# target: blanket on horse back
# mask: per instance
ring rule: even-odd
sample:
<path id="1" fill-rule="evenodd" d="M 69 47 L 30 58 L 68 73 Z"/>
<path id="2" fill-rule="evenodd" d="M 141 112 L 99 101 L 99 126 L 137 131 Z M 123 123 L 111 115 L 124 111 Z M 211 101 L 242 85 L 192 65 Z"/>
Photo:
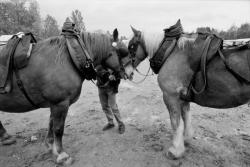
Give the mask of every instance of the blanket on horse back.
<path id="1" fill-rule="evenodd" d="M 16 73 L 18 69 L 24 68 L 28 63 L 32 48 L 32 44 L 36 43 L 36 41 L 32 33 L 25 33 L 27 34 L 22 33 L 18 33 L 18 34 L 12 36 L 9 40 L 5 42 L 1 41 L 0 52 L 0 93 L 8 93 L 11 91 L 12 87 L 12 80 L 13 72 L 15 72 Z"/>
<path id="2" fill-rule="evenodd" d="M 193 79 L 191 82 L 189 92 L 190 93 L 200 94 L 206 89 L 207 83 L 207 78 L 206 73 L 208 64 L 213 61 L 217 60 L 219 59 L 213 59 L 217 56 L 219 56 L 223 62 L 227 70 L 233 74 L 236 78 L 242 82 L 250 83 L 250 54 L 243 54 L 239 52 L 250 49 L 250 45 L 249 41 L 243 44 L 241 43 L 238 45 L 233 44 L 232 46 L 227 45 L 226 47 L 223 47 L 223 40 L 217 36 L 213 34 L 205 33 L 199 33 L 195 43 L 196 46 L 192 52 L 192 56 L 197 56 L 201 55 L 200 62 L 200 66 L 196 69 L 196 73 L 201 75 L 194 75 Z"/>

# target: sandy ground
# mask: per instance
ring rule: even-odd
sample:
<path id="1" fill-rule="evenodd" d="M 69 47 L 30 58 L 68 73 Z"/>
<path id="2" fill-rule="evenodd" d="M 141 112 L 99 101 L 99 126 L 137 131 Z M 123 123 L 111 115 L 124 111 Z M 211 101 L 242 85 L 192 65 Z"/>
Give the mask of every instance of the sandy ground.
<path id="1" fill-rule="evenodd" d="M 171 143 L 171 129 L 168 111 L 163 103 L 162 94 L 157 84 L 156 76 L 152 76 L 147 78 L 143 83 L 138 85 L 130 82 L 122 82 L 119 89 L 118 104 L 124 121 L 126 125 L 126 132 L 122 135 L 118 134 L 117 127 L 109 131 L 103 132 L 102 129 L 106 122 L 105 116 L 101 109 L 96 88 L 91 82 L 84 82 L 83 87 L 83 91 L 79 100 L 71 106 L 67 117 L 63 141 L 65 149 L 75 160 L 71 167 L 204 167 L 245 167 L 250 166 L 250 116 L 249 107 L 245 105 L 232 109 L 220 110 L 201 107 L 191 103 L 191 110 L 193 114 L 193 125 L 195 132 L 194 138 L 188 146 L 184 158 L 177 160 L 171 160 L 164 156 Z M 55 157 L 46 153 L 46 148 L 43 143 L 47 130 L 49 115 L 49 109 L 40 109 L 28 113 L 20 114 L 12 114 L 0 112 L 0 119 L 10 134 L 17 136 L 17 143 L 10 146 L 0 146 L 0 167 L 55 167 Z M 135 81 L 142 79 L 136 76 Z"/>

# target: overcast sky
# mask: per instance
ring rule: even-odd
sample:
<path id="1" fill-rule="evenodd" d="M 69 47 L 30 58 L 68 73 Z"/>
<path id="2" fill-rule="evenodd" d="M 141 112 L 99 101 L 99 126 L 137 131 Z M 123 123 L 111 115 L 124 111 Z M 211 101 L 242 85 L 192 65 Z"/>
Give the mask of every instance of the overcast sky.
<path id="1" fill-rule="evenodd" d="M 66 17 L 70 15 L 73 10 L 77 9 L 81 11 L 87 30 L 91 31 L 99 29 L 112 31 L 116 26 L 121 34 L 126 35 L 132 34 L 129 25 L 132 25 L 136 28 L 151 31 L 161 31 L 165 28 L 174 24 L 180 17 L 185 31 L 195 31 L 198 26 L 206 26 L 213 27 L 220 30 L 226 30 L 233 25 L 239 26 L 243 23 L 250 22 L 250 0 L 221 0 L 217 1 L 213 0 L 52 0 L 38 0 L 40 7 L 40 11 L 43 17 L 49 14 L 56 18 L 60 27 L 61 27 Z"/>

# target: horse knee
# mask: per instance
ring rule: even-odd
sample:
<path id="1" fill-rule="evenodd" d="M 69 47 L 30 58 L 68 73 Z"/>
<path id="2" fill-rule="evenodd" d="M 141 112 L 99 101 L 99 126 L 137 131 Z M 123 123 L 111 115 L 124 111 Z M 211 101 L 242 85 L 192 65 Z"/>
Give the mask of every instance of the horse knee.
<path id="1" fill-rule="evenodd" d="M 64 123 L 60 122 L 62 123 L 54 124 L 53 131 L 56 136 L 62 136 L 64 132 Z"/>

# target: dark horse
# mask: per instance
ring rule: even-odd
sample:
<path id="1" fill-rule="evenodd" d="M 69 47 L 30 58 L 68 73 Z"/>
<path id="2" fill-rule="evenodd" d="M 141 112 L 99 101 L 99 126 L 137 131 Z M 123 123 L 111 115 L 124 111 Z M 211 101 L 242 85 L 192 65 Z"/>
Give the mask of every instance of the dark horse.
<path id="1" fill-rule="evenodd" d="M 205 90 L 199 94 L 195 94 L 191 100 L 185 100 L 182 98 L 183 94 L 187 93 L 192 79 L 197 72 L 195 67 L 197 67 L 201 60 L 201 56 L 195 56 L 194 54 L 190 54 L 195 47 L 198 46 L 196 42 L 197 34 L 188 34 L 182 33 L 178 39 L 176 45 L 170 46 L 174 48 L 166 60 L 162 65 L 158 74 L 158 83 L 163 93 L 163 99 L 170 115 L 171 123 L 174 132 L 172 144 L 168 151 L 168 155 L 172 158 L 179 158 L 185 153 L 184 139 L 186 141 L 192 138 L 193 133 L 191 125 L 191 115 L 189 111 L 189 102 L 193 102 L 202 106 L 214 108 L 232 108 L 247 103 L 250 98 L 250 83 L 240 81 L 234 74 L 227 69 L 222 59 L 217 53 L 211 62 L 208 64 L 206 73 L 207 77 L 207 85 Z M 134 34 L 132 38 L 129 42 L 129 46 L 128 47 L 133 59 L 133 66 L 136 68 L 142 60 L 143 61 L 148 55 L 151 59 L 155 52 L 159 47 L 165 33 L 158 35 L 153 35 L 151 39 L 147 34 L 135 29 L 131 27 Z M 236 50 L 232 49 L 231 51 L 222 50 L 225 56 L 233 56 L 237 59 L 240 57 L 250 56 L 250 50 L 248 46 L 248 49 Z"/>
<path id="2" fill-rule="evenodd" d="M 62 141 L 64 130 L 65 119 L 69 108 L 71 104 L 77 101 L 81 92 L 82 84 L 85 79 L 79 72 L 74 65 L 71 58 L 67 47 L 65 38 L 62 36 L 57 36 L 41 41 L 34 45 L 27 68 L 20 69 L 20 77 L 29 96 L 36 105 L 41 108 L 50 108 L 51 113 L 49 123 L 48 132 L 45 143 L 50 148 L 57 157 L 57 163 L 70 163 L 72 160 L 70 156 L 63 150 Z M 129 58 L 128 50 L 126 46 L 118 40 L 118 31 L 115 30 L 112 36 L 106 34 L 90 33 L 84 32 L 80 34 L 87 47 L 94 64 L 94 65 L 103 64 L 120 74 L 121 78 L 129 77 L 131 75 L 133 68 L 131 62 L 127 62 L 123 67 L 122 61 Z M 12 91 L 8 94 L 0 94 L 0 110 L 5 112 L 18 113 L 28 112 L 37 108 L 30 104 L 19 89 L 16 83 L 16 78 L 14 78 L 13 87 Z M 5 143 L 11 143 L 14 139 L 6 131 L 1 122 L 0 123 L 0 142 Z"/>

